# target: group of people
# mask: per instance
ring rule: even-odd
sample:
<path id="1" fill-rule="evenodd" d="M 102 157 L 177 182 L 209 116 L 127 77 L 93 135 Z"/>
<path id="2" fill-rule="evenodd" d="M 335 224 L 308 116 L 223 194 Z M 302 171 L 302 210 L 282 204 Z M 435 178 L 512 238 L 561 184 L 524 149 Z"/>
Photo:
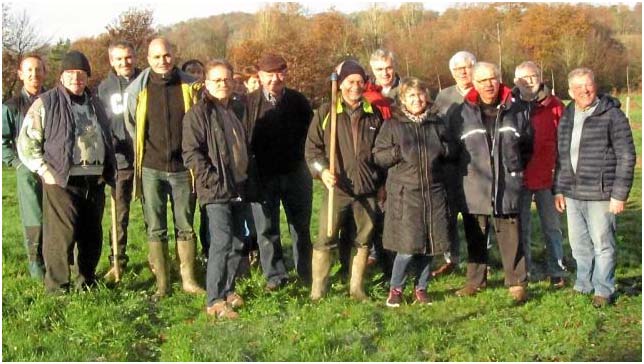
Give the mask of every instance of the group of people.
<path id="1" fill-rule="evenodd" d="M 245 301 L 234 289 L 241 262 L 253 237 L 257 243 L 261 267 L 269 292 L 281 288 L 289 279 L 280 238 L 280 203 L 284 208 L 293 244 L 293 265 L 300 281 L 311 286 L 310 298 L 316 302 L 326 295 L 333 248 L 340 247 L 340 259 L 350 278 L 349 295 L 356 300 L 366 300 L 363 280 L 368 266 L 378 261 L 391 283 L 386 305 L 397 308 L 404 300 L 405 281 L 410 265 L 415 269 L 413 301 L 430 305 L 427 289 L 430 278 L 453 270 L 459 263 L 458 213 L 462 215 L 468 254 L 466 285 L 455 293 L 460 296 L 472 296 L 486 287 L 490 230 L 493 225 L 510 296 L 519 303 L 526 300 L 531 261 L 530 246 L 531 202 L 536 201 L 548 252 L 548 274 L 554 287 L 565 286 L 560 213 L 567 210 L 569 239 L 578 270 L 574 290 L 584 294 L 594 292 L 593 306 L 607 306 L 615 292 L 615 216 L 623 211 L 633 180 L 635 153 L 630 126 L 616 99 L 599 93 L 590 69 L 577 68 L 568 75 L 571 103 L 567 107 L 543 84 L 539 67 L 531 61 L 516 66 L 513 90 L 502 83 L 497 65 L 478 61 L 470 52 L 457 52 L 448 63 L 456 84 L 440 91 L 433 103 L 426 83 L 415 77 L 400 79 L 394 70 L 394 53 L 380 48 L 370 58 L 372 78 L 356 59 L 347 59 L 336 67 L 337 97 L 314 111 L 304 94 L 285 86 L 289 67 L 281 55 L 265 52 L 255 65 L 237 74 L 227 60 L 189 61 L 180 69 L 176 66 L 173 46 L 163 37 L 151 40 L 147 54 L 148 68 L 139 70 L 132 44 L 122 41 L 109 45 L 110 74 L 100 83 L 96 95 L 87 87 L 92 67 L 83 53 L 72 50 L 63 57 L 59 85 L 48 91 L 43 90 L 45 63 L 36 55 L 24 57 L 17 72 L 24 88 L 3 105 L 3 161 L 16 169 L 20 208 L 31 276 L 44 280 L 46 292 L 61 293 L 71 289 L 70 265 L 77 265 L 79 287 L 94 286 L 101 251 L 105 185 L 110 185 L 116 216 L 116 250 L 111 249 L 109 279 L 128 268 L 127 235 L 131 198 L 141 199 L 146 230 L 149 265 L 156 279 L 155 300 L 167 295 L 170 288 L 167 207 L 170 200 L 183 291 L 204 294 L 194 276 L 197 250 L 193 221 L 197 200 L 202 215 L 200 238 L 206 258 L 206 313 L 221 318 L 236 318 Z M 317 241 L 310 241 L 313 178 L 320 179 L 326 188 L 320 211 Z M 432 272 L 432 256 L 444 255 L 445 263 Z"/>

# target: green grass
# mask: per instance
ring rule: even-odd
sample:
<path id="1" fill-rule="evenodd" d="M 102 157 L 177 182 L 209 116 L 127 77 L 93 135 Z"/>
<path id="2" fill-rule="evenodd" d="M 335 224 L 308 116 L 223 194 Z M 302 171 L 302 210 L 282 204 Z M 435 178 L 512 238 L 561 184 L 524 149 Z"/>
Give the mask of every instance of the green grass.
<path id="1" fill-rule="evenodd" d="M 457 298 L 453 292 L 464 284 L 463 271 L 432 281 L 428 290 L 435 303 L 428 307 L 405 305 L 396 310 L 385 308 L 386 288 L 376 273 L 371 275 L 366 285 L 371 299 L 363 304 L 349 301 L 346 285 L 334 276 L 329 296 L 317 305 L 308 302 L 308 288 L 293 283 L 276 293 L 264 293 L 261 273 L 254 267 L 250 277 L 239 280 L 238 288 L 248 305 L 240 310 L 241 318 L 233 322 L 218 322 L 204 315 L 205 298 L 182 293 L 175 275 L 172 295 L 157 304 L 148 299 L 154 282 L 146 262 L 146 248 L 140 202 L 133 203 L 129 247 L 131 265 L 122 283 L 116 287 L 103 285 L 92 291 L 53 297 L 44 295 L 42 284 L 28 279 L 17 203 L 14 171 L 3 168 L 2 188 L 2 260 L 2 360 L 7 361 L 642 361 L 642 279 L 641 162 L 626 213 L 618 217 L 618 294 L 615 305 L 601 311 L 590 306 L 590 297 L 572 294 L 571 289 L 552 290 L 546 281 L 530 283 L 531 299 L 524 305 L 516 307 L 508 297 L 499 264 L 495 263 L 488 290 L 472 298 Z M 639 155 L 641 148 L 641 97 L 631 117 Z M 312 233 L 317 236 L 318 207 L 321 201 L 320 186 L 316 181 Z M 99 274 L 106 272 L 108 247 L 104 245 Z M 535 211 L 533 240 L 542 240 Z M 542 261 L 543 251 L 533 251 L 534 261 Z M 564 247 L 569 262 L 573 262 L 567 240 Z M 283 220 L 282 229 L 287 246 L 290 242 Z M 106 214 L 104 234 L 107 238 L 108 218 Z M 409 300 L 412 291 L 409 286 L 406 293 Z M 498 254 L 493 253 L 493 261 L 498 262 Z M 199 278 L 204 283 L 203 269 Z"/>

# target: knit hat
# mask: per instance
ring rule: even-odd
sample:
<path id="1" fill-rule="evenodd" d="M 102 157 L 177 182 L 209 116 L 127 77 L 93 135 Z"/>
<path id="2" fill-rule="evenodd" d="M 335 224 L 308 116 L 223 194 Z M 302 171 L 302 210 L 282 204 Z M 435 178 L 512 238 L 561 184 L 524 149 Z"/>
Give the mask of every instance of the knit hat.
<path id="1" fill-rule="evenodd" d="M 260 71 L 268 72 L 272 72 L 281 71 L 287 68 L 287 64 L 285 60 L 282 56 L 275 54 L 269 53 L 263 55 L 259 61 L 257 65 Z"/>
<path id="2" fill-rule="evenodd" d="M 341 84 L 345 78 L 353 74 L 359 74 L 366 83 L 367 77 L 364 68 L 354 60 L 347 60 L 342 63 L 339 68 L 338 75 L 338 84 Z"/>
<path id="3" fill-rule="evenodd" d="M 91 68 L 88 60 L 86 56 L 82 53 L 78 51 L 71 51 L 66 54 L 62 60 L 62 68 L 61 72 L 72 70 L 82 70 L 86 72 L 88 77 L 91 77 Z"/>

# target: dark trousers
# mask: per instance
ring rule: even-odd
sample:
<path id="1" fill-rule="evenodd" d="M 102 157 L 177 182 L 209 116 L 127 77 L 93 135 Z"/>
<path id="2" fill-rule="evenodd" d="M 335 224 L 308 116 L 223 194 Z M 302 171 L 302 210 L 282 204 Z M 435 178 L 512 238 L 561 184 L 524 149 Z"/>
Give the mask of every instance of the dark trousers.
<path id="1" fill-rule="evenodd" d="M 526 285 L 527 279 L 526 264 L 522 245 L 520 241 L 520 230 L 519 219 L 517 215 L 501 216 L 495 216 L 463 214 L 466 240 L 467 240 L 468 256 L 467 285 L 477 288 L 485 284 L 486 278 L 486 271 L 488 260 L 487 238 L 490 226 L 490 218 L 493 223 L 504 270 L 506 286 Z"/>
<path id="2" fill-rule="evenodd" d="M 254 223 L 253 216 L 250 204 L 243 211 L 243 218 L 245 242 L 244 250 L 242 254 L 247 254 L 253 250 L 257 250 L 257 236 Z M 199 237 L 202 248 L 202 253 L 207 259 L 209 256 L 210 236 L 208 215 L 205 207 L 201 206 L 200 209 L 200 222 Z"/>
<path id="3" fill-rule="evenodd" d="M 44 267 L 42 252 L 42 184 L 39 176 L 27 169 L 24 165 L 20 164 L 16 171 L 18 199 L 19 203 L 20 215 L 23 227 L 24 239 L 24 244 L 27 250 L 29 265 L 29 269 L 32 276 L 37 275 L 42 275 L 42 271 Z"/>
<path id="4" fill-rule="evenodd" d="M 247 203 L 224 203 L 222 204 L 209 204 L 202 207 L 203 213 L 207 214 L 207 218 L 210 240 L 206 282 L 207 294 L 207 307 L 212 306 L 216 301 L 223 300 L 235 290 L 235 281 L 241 260 L 241 255 L 245 245 L 244 240 L 247 234 L 244 222 L 249 207 Z"/>
<path id="5" fill-rule="evenodd" d="M 199 238 L 202 248 L 202 254 L 208 259 L 209 253 L 210 237 L 208 215 L 205 206 L 200 206 L 200 219 Z"/>
<path id="6" fill-rule="evenodd" d="M 102 228 L 101 224 L 105 202 L 104 189 L 104 184 L 98 182 L 99 176 L 71 176 L 65 189 L 57 185 L 43 185 L 43 254 L 46 268 L 45 283 L 45 289 L 49 292 L 54 292 L 60 289 L 67 289 L 70 285 L 70 265 L 74 265 L 74 247 L 77 247 L 77 260 L 79 277 L 77 283 L 82 286 L 92 285 L 95 281 L 95 269 L 100 258 L 102 243 Z"/>
<path id="7" fill-rule="evenodd" d="M 271 282 L 278 282 L 288 277 L 285 267 L 280 236 L 280 201 L 284 207 L 292 242 L 294 264 L 299 277 L 307 281 L 311 278 L 311 253 L 310 223 L 312 204 L 312 179 L 306 166 L 303 162 L 297 171 L 285 174 L 273 176 L 262 176 L 261 185 L 262 202 L 251 204 L 257 236 L 262 269 L 267 280 Z"/>
<path id="8" fill-rule="evenodd" d="M 112 191 L 112 196 L 114 197 L 117 215 L 116 216 L 116 227 L 118 258 L 120 265 L 126 264 L 129 260 L 126 252 L 127 244 L 130 206 L 132 195 L 134 173 L 133 169 L 117 170 L 116 186 Z M 110 246 L 111 254 L 109 257 L 110 262 L 114 262 L 114 256 L 113 245 L 111 244 L 112 234 L 109 234 L 110 238 Z"/>

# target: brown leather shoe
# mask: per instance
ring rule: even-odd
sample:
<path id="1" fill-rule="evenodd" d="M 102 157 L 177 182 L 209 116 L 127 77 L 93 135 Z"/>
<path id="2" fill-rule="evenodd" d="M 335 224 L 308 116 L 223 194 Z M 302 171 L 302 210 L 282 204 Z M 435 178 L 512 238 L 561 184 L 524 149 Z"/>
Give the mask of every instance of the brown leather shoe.
<path id="1" fill-rule="evenodd" d="M 519 285 L 517 286 L 512 286 L 509 288 L 509 292 L 511 296 L 516 303 L 522 303 L 526 301 L 528 297 L 526 288 L 523 286 Z"/>
<path id="2" fill-rule="evenodd" d="M 610 299 L 608 298 L 596 295 L 595 295 L 592 300 L 592 303 L 593 307 L 598 308 L 602 308 L 607 307 L 610 303 Z"/>
<path id="3" fill-rule="evenodd" d="M 456 268 L 456 264 L 452 262 L 450 262 L 444 264 L 434 271 L 432 271 L 432 277 L 436 277 L 440 275 L 452 273 Z"/>
<path id="4" fill-rule="evenodd" d="M 566 283 L 564 278 L 560 277 L 551 277 L 550 280 L 551 287 L 558 289 L 565 287 Z"/>
<path id="5" fill-rule="evenodd" d="M 219 301 L 211 306 L 206 308 L 206 313 L 210 316 L 214 316 L 219 319 L 238 319 L 239 315 L 227 302 L 223 301 Z"/>
<path id="6" fill-rule="evenodd" d="M 238 293 L 233 292 L 227 296 L 226 301 L 233 309 L 242 307 L 245 303 L 242 297 L 237 294 Z"/>
<path id="7" fill-rule="evenodd" d="M 459 297 L 466 297 L 475 295 L 481 291 L 481 288 L 474 287 L 469 285 L 466 285 L 461 289 L 455 292 L 455 294 Z"/>

